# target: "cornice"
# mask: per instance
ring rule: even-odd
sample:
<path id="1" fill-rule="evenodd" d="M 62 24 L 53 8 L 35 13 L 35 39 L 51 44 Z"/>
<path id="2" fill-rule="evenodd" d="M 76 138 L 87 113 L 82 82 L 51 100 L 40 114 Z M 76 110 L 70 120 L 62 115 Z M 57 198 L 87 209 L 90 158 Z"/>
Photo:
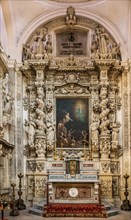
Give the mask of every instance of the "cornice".
<path id="1" fill-rule="evenodd" d="M 0 144 L 1 144 L 6 148 L 10 149 L 14 149 L 14 145 L 11 144 L 4 139 L 0 139 Z"/>
<path id="2" fill-rule="evenodd" d="M 44 59 L 40 60 L 28 60 L 29 66 L 35 70 L 44 70 L 49 64 L 49 60 L 47 59 Z"/>

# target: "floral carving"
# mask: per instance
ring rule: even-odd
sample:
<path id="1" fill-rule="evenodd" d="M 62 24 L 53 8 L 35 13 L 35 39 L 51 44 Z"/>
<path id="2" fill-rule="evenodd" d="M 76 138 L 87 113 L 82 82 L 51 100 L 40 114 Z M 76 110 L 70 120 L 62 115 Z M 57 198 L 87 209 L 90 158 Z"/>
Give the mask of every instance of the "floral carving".
<path id="1" fill-rule="evenodd" d="M 46 178 L 42 177 L 37 177 L 35 181 L 35 195 L 38 197 L 42 198 L 46 196 Z"/>
<path id="2" fill-rule="evenodd" d="M 113 173 L 117 174 L 119 171 L 119 163 L 116 161 L 117 162 L 113 161 L 115 162 L 111 162 L 110 167 L 112 173 L 115 174 Z"/>
<path id="3" fill-rule="evenodd" d="M 27 161 L 27 171 L 30 172 L 35 172 L 36 170 L 36 162 L 34 161 Z"/>
<path id="4" fill-rule="evenodd" d="M 36 161 L 36 169 L 39 173 L 40 172 L 44 171 L 45 165 L 45 163 L 40 161 Z"/>
<path id="5" fill-rule="evenodd" d="M 102 162 L 101 164 L 102 170 L 105 174 L 106 173 L 109 171 L 110 165 L 108 162 L 104 162 L 106 163 Z"/>
<path id="6" fill-rule="evenodd" d="M 105 198 L 111 198 L 112 194 L 112 183 L 111 179 L 101 179 L 101 189 L 102 197 Z"/>
<path id="7" fill-rule="evenodd" d="M 29 200 L 33 199 L 31 200 L 33 200 L 35 191 L 35 183 L 34 176 L 28 176 L 27 181 L 28 188 L 27 195 Z"/>

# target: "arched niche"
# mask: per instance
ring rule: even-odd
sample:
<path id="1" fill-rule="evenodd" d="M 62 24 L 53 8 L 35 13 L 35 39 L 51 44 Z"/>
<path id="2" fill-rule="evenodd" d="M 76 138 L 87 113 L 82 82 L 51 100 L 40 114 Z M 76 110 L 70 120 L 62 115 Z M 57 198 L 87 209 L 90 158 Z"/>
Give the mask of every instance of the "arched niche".
<path id="1" fill-rule="evenodd" d="M 59 10 L 61 11 L 54 11 L 53 13 L 46 15 L 42 15 L 33 21 L 22 34 L 21 37 L 18 42 L 17 47 L 18 55 L 19 59 L 21 59 L 20 57 L 22 53 L 23 45 L 24 44 L 28 43 L 30 41 L 36 30 L 42 28 L 42 26 L 46 26 L 48 24 L 55 24 L 55 25 L 52 30 L 52 31 L 56 29 L 61 29 L 67 26 L 65 25 L 64 21 L 62 25 L 62 21 L 66 20 L 65 19 L 65 16 L 62 15 L 66 13 L 65 12 L 64 10 Z M 96 14 L 94 14 L 90 12 L 86 12 L 82 10 L 79 10 L 77 9 L 76 13 L 79 18 L 81 17 L 83 19 L 88 22 L 89 21 L 91 21 L 98 25 L 102 26 L 105 28 L 112 38 L 113 39 L 115 39 L 115 41 L 118 45 L 120 42 L 120 48 L 122 56 L 122 60 L 125 60 L 127 56 L 127 52 L 124 44 L 123 39 L 121 35 L 115 27 L 107 20 L 102 18 Z M 83 24 L 77 24 L 75 28 L 77 27 L 80 28 L 86 28 L 86 26 L 83 22 Z M 59 20 L 61 22 L 56 22 Z"/>
<path id="2" fill-rule="evenodd" d="M 46 22 L 42 24 L 35 30 L 31 34 L 24 45 L 24 52 L 22 60 L 29 59 L 39 59 L 37 55 L 38 54 L 43 54 L 43 56 L 41 55 L 40 58 L 43 59 L 47 58 L 64 56 L 72 54 L 72 55 L 88 57 L 86 58 L 90 59 L 93 57 L 98 57 L 103 58 L 100 54 L 108 54 L 104 58 L 111 59 L 116 59 L 121 60 L 120 43 L 119 45 L 107 29 L 97 22 L 89 18 L 86 18 L 80 15 L 75 15 L 75 9 L 72 7 L 74 11 L 74 18 L 68 18 L 68 15 L 64 16 L 57 17 L 56 19 Z M 48 48 L 50 50 L 50 54 L 48 57 Z M 71 47 L 73 48 L 71 51 Z M 78 49 L 79 46 L 79 51 Z"/>

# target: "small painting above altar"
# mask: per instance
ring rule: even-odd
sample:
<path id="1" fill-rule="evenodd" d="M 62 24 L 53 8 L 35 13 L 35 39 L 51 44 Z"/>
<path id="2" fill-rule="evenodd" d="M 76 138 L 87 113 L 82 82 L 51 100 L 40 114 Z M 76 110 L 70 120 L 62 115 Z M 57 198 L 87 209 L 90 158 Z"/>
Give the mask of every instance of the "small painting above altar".
<path id="1" fill-rule="evenodd" d="M 57 135 L 56 134 L 57 141 L 57 147 L 68 148 L 79 148 L 88 147 L 89 145 L 89 99 L 87 98 L 59 98 L 57 99 L 56 100 L 56 118 L 57 124 L 56 122 L 57 129 L 56 127 Z"/>
<path id="2" fill-rule="evenodd" d="M 56 34 L 57 50 L 57 56 L 69 56 L 71 54 L 77 56 L 86 56 L 87 54 L 87 31 L 81 31 L 73 30 L 71 31 L 66 31 L 59 33 Z"/>

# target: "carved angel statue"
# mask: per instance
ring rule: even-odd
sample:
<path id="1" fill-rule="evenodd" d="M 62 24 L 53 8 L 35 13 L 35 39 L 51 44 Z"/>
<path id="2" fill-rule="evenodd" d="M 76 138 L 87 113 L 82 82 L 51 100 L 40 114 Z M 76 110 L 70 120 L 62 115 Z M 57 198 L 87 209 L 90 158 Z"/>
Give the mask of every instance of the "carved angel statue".
<path id="1" fill-rule="evenodd" d="M 31 59 L 32 56 L 32 52 L 30 44 L 25 44 L 27 45 L 23 45 L 23 53 L 22 57 L 23 55 L 23 60 L 26 60 Z"/>
<path id="2" fill-rule="evenodd" d="M 12 104 L 12 100 L 10 94 L 11 93 L 7 93 L 5 99 L 5 101 L 4 106 L 5 104 L 4 109 L 4 113 L 9 114 L 11 114 L 12 106 L 13 102 Z"/>
<path id="3" fill-rule="evenodd" d="M 46 41 L 47 30 L 48 29 L 44 27 L 40 30 L 37 30 L 34 37 L 34 42 L 32 48 L 33 46 L 33 53 L 36 54 L 43 54 L 44 52 L 44 41 Z"/>
<path id="4" fill-rule="evenodd" d="M 108 43 L 109 37 L 104 28 L 101 28 L 99 34 L 98 38 L 99 40 L 99 52 L 102 54 L 107 54 L 108 53 L 107 49 L 107 45 Z"/>
<path id="5" fill-rule="evenodd" d="M 99 132 L 98 128 L 99 128 L 100 121 L 95 118 L 92 123 L 90 127 L 91 131 L 91 136 L 92 144 L 98 145 L 96 144 L 98 144 Z"/>
<path id="6" fill-rule="evenodd" d="M 45 49 L 47 53 L 48 56 L 51 56 L 53 48 L 52 46 L 51 35 L 48 35 L 48 39 L 46 43 Z"/>
<path id="7" fill-rule="evenodd" d="M 55 136 L 55 124 L 49 124 L 51 125 L 47 126 L 47 134 L 46 132 L 47 136 L 47 145 L 51 147 L 51 145 L 52 147 L 54 142 Z"/>
<path id="8" fill-rule="evenodd" d="M 70 54 L 68 60 L 68 64 L 66 65 L 71 66 L 76 66 L 76 62 L 74 57 L 73 54 Z"/>
<path id="9" fill-rule="evenodd" d="M 120 59 L 121 57 L 120 48 L 120 44 L 114 43 L 113 44 L 111 50 L 112 58 L 115 59 Z"/>
<path id="10" fill-rule="evenodd" d="M 115 121 L 112 126 L 112 141 L 114 142 L 118 142 L 118 135 L 119 133 L 120 123 L 118 122 L 115 123 Z"/>
<path id="11" fill-rule="evenodd" d="M 36 125 L 35 124 L 33 121 L 34 120 L 27 121 L 26 119 L 25 121 L 25 125 L 24 123 L 25 127 L 25 131 L 27 132 L 27 140 L 29 145 L 34 145 L 34 138 Z"/>

